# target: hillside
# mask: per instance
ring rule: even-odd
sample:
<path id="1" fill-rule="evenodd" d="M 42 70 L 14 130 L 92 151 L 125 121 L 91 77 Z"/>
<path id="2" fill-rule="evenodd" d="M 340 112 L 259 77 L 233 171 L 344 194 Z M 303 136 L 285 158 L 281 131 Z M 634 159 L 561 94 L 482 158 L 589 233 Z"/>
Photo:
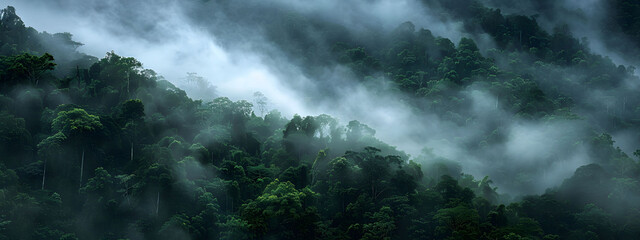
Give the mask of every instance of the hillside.
<path id="1" fill-rule="evenodd" d="M 637 5 L 626 1 L 611 1 L 600 15 L 579 26 L 577 19 L 585 15 L 553 1 L 525 1 L 519 10 L 499 1 L 460 1 L 428 0 L 406 2 L 417 14 L 387 15 L 388 1 L 342 3 L 333 1 L 308 7 L 289 1 L 260 2 L 206 1 L 166 2 L 166 9 L 151 8 L 149 16 L 125 10 L 149 6 L 147 2 L 108 4 L 92 10 L 96 19 L 108 16 L 115 33 L 104 37 L 104 57 L 89 56 L 72 32 L 50 33 L 31 28 L 17 14 L 37 10 L 6 7 L 0 13 L 0 239 L 633 239 L 640 235 L 640 149 L 640 100 L 635 65 L 639 20 L 634 14 Z M 123 35 L 141 40 L 149 51 L 167 41 L 180 41 L 181 28 L 166 28 L 165 20 L 195 27 L 197 33 L 215 37 L 215 48 L 231 59 L 220 63 L 235 66 L 228 73 L 210 74 L 212 66 L 198 56 L 156 57 L 152 62 L 203 70 L 176 77 L 171 69 L 149 69 L 136 57 L 109 50 L 111 37 Z M 605 41 L 581 35 L 580 26 L 589 26 L 617 38 Z M 180 53 L 204 52 L 197 46 L 180 44 Z M 60 0 L 56 5 L 41 5 L 60 11 L 74 3 Z M 178 16 L 154 14 L 169 10 Z M 236 70 L 250 73 L 247 81 Z"/>

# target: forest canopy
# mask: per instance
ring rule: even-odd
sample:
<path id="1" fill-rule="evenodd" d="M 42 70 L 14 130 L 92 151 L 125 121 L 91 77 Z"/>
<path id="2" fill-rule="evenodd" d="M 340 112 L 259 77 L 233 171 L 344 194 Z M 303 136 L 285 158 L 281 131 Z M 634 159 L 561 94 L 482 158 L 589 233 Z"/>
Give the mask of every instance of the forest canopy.
<path id="1" fill-rule="evenodd" d="M 633 86 L 639 80 L 633 65 L 616 64 L 611 58 L 593 50 L 586 39 L 577 38 L 568 24 L 549 29 L 534 16 L 502 12 L 500 1 L 455 1 L 427 0 L 415 2 L 426 9 L 437 10 L 459 24 L 465 35 L 457 39 L 444 37 L 407 19 L 387 30 L 380 26 L 364 26 L 358 31 L 344 22 L 328 20 L 321 14 L 310 14 L 294 7 L 280 8 L 257 2 L 250 6 L 224 1 L 200 1 L 190 17 L 215 20 L 220 44 L 232 49 L 250 37 L 227 40 L 259 23 L 262 50 L 299 67 L 300 74 L 313 83 L 299 90 L 301 101 L 355 111 L 375 112 L 379 105 L 363 102 L 353 105 L 348 96 L 371 95 L 364 98 L 398 103 L 407 112 L 382 112 L 377 118 L 392 118 L 407 113 L 406 122 L 381 129 L 368 124 L 373 119 L 343 119 L 327 114 L 284 114 L 269 105 L 270 97 L 258 91 L 244 99 L 232 98 L 193 71 L 182 79 L 166 79 L 137 59 L 110 50 L 100 58 L 83 53 L 71 32 L 50 34 L 26 26 L 11 5 L 0 11 L 0 239 L 595 239 L 632 239 L 640 235 L 640 146 L 640 101 Z M 609 31 L 637 40 L 640 22 L 631 10 L 639 7 L 627 1 L 613 1 L 607 11 Z M 382 140 L 387 131 L 413 132 L 405 138 L 422 141 L 421 152 L 409 152 L 407 146 Z M 199 12 L 215 6 L 226 14 L 211 16 Z M 198 90 L 199 99 L 177 85 L 184 83 Z M 226 23 L 241 30 L 225 32 Z M 533 10 L 549 13 L 541 4 Z M 630 55 L 639 48 L 630 44 Z"/>

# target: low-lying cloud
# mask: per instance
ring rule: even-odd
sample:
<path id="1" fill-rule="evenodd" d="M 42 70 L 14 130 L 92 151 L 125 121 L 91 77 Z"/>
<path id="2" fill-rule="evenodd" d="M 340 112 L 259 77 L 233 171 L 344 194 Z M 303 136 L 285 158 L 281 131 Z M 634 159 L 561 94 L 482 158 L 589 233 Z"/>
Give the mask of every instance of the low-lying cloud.
<path id="1" fill-rule="evenodd" d="M 317 74 L 309 75 L 296 59 L 292 59 L 266 37 L 261 21 L 266 18 L 252 15 L 251 6 L 259 9 L 286 8 L 300 15 L 332 22 L 354 32 L 391 31 L 404 21 L 411 21 L 419 28 L 429 29 L 434 35 L 448 38 L 455 42 L 466 35 L 462 30 L 461 23 L 442 17 L 417 1 L 409 0 L 339 1 L 335 0 L 316 2 L 279 0 L 268 3 L 253 1 L 238 3 L 223 1 L 135 1 L 96 1 L 62 0 L 54 1 L 36 0 L 27 2 L 9 0 L 8 5 L 14 5 L 26 24 L 42 31 L 73 33 L 75 40 L 85 44 L 79 50 L 98 57 L 111 50 L 120 55 L 132 56 L 180 87 L 188 73 L 196 73 L 216 88 L 209 98 L 206 93 L 188 93 L 193 97 L 209 101 L 216 96 L 227 96 L 234 100 L 245 99 L 251 101 L 254 92 L 261 91 L 268 99 L 269 105 L 290 117 L 294 114 L 307 115 L 330 114 L 345 123 L 355 118 L 377 130 L 377 137 L 416 157 L 426 147 L 439 156 L 460 162 L 464 171 L 479 177 L 489 175 L 500 189 L 518 194 L 540 193 L 571 175 L 577 167 L 590 162 L 585 146 L 574 141 L 587 132 L 584 120 L 533 121 L 515 120 L 513 115 L 502 109 L 496 97 L 472 86 L 465 89 L 464 94 L 471 102 L 468 124 L 461 125 L 447 120 L 442 116 L 418 111 L 405 101 L 408 97 L 384 87 L 393 83 L 383 77 L 376 79 L 376 89 L 366 87 L 358 83 L 348 68 L 338 65 L 330 65 Z M 498 125 L 500 141 L 477 144 Z M 328 87 L 334 90 L 330 95 L 318 90 Z M 234 18 L 244 18 L 248 22 L 235 22 Z M 245 10 L 246 16 L 230 15 L 241 13 Z"/>

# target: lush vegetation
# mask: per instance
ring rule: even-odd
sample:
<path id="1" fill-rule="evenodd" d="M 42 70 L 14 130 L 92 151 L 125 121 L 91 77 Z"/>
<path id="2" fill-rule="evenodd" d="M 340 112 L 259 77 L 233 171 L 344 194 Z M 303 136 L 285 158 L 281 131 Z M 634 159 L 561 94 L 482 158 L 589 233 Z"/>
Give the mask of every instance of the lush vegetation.
<path id="1" fill-rule="evenodd" d="M 470 32 L 487 33 L 498 45 L 483 55 L 474 40 L 465 37 L 456 44 L 408 22 L 374 42 L 369 34 L 328 37 L 332 51 L 312 51 L 302 60 L 307 66 L 339 64 L 349 67 L 363 86 L 402 94 L 416 111 L 433 112 L 458 125 L 474 125 L 475 119 L 467 92 L 478 88 L 498 96 L 500 107 L 517 119 L 548 122 L 584 117 L 594 128 L 590 134 L 569 139 L 589 148 L 595 162 L 578 168 L 573 176 L 543 194 L 509 199 L 498 193 L 489 176 L 481 179 L 460 172 L 460 167 L 447 160 L 425 161 L 430 153 L 413 157 L 375 138 L 375 130 L 356 120 L 343 124 L 329 115 L 284 117 L 276 110 L 257 116 L 253 108 L 264 109 L 264 101 L 233 101 L 225 97 L 196 101 L 132 57 L 124 57 L 112 52 L 99 59 L 76 52 L 77 44 L 69 33 L 48 34 L 26 27 L 11 6 L 1 11 L 0 32 L 0 239 L 632 239 L 640 234 L 640 164 L 615 146 L 609 131 L 639 129 L 640 98 L 623 90 L 624 106 L 596 115 L 587 115 L 585 110 L 603 107 L 596 101 L 587 101 L 589 90 L 618 90 L 625 79 L 635 78 L 628 67 L 615 65 L 609 59 L 592 53 L 563 27 L 549 34 L 540 28 L 534 18 L 504 14 L 476 3 L 462 4 L 457 1 L 438 1 L 452 16 L 466 19 L 465 26 Z M 505 139 L 499 122 L 476 138 L 463 140 L 472 152 Z M 345 29 L 290 16 L 292 37 L 303 26 L 324 29 L 328 36 L 334 36 Z M 286 49 L 293 57 L 314 42 L 299 38 L 296 45 Z M 291 40 L 274 33 L 273 43 L 285 45 Z M 379 78 L 390 78 L 393 87 L 377 86 Z M 635 37 L 634 25 L 623 25 L 624 30 Z"/>

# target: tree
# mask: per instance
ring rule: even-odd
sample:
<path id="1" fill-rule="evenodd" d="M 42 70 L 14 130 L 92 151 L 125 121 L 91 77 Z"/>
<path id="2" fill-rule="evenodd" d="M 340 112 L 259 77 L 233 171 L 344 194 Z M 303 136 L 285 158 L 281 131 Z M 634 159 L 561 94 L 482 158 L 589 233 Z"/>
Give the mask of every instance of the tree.
<path id="1" fill-rule="evenodd" d="M 12 6 L 7 6 L 6 8 L 1 10 L 0 13 L 0 23 L 3 28 L 2 30 L 5 30 L 5 28 L 9 28 L 6 30 L 12 29 L 10 28 L 24 27 L 24 23 L 23 22 L 17 14 L 16 15 L 15 8 Z"/>
<path id="2" fill-rule="evenodd" d="M 142 126 L 144 121 L 143 118 L 145 115 L 144 110 L 144 106 L 141 100 L 137 99 L 126 100 L 122 105 L 122 109 L 121 116 L 126 124 L 123 129 L 125 133 L 129 136 L 130 144 L 130 161 L 133 161 L 134 155 L 134 145 L 140 130 Z"/>
<path id="3" fill-rule="evenodd" d="M 280 182 L 277 178 L 266 187 L 262 194 L 255 199 L 247 203 L 242 205 L 241 214 L 242 219 L 249 223 L 249 228 L 254 234 L 260 238 L 267 237 L 273 237 L 277 239 L 312 239 L 316 237 L 318 228 L 317 223 L 319 217 L 315 208 L 311 206 L 317 194 L 307 188 L 297 190 L 293 184 L 289 182 Z"/>
<path id="4" fill-rule="evenodd" d="M 158 216 L 160 209 L 161 191 L 166 189 L 170 189 L 168 186 L 175 181 L 171 173 L 171 172 L 165 164 L 154 163 L 149 166 L 138 170 L 142 173 L 137 175 L 139 183 L 135 185 L 137 185 L 134 193 L 146 196 L 150 198 L 155 198 L 154 211 L 155 216 Z"/>
<path id="5" fill-rule="evenodd" d="M 201 209 L 200 213 L 199 213 L 191 218 L 192 228 L 192 235 L 195 235 L 195 239 L 214 239 L 217 237 L 218 233 L 220 210 L 217 200 L 212 193 L 208 192 L 204 192 L 198 197 L 197 201 L 198 209 Z"/>
<path id="6" fill-rule="evenodd" d="M 167 237 L 165 238 L 171 239 L 182 240 L 186 240 L 190 239 L 189 234 L 193 229 L 191 227 L 191 223 L 189 217 L 185 214 L 178 214 L 174 215 L 162 225 L 159 231 L 160 236 Z"/>
<path id="7" fill-rule="evenodd" d="M 300 189 L 305 187 L 308 185 L 309 181 L 309 170 L 307 166 L 303 164 L 302 164 L 295 167 L 290 167 L 281 173 L 280 178 L 283 181 L 287 181 L 293 183 L 296 188 Z"/>
<path id="8" fill-rule="evenodd" d="M 332 146 L 339 143 L 343 140 L 344 128 L 338 126 L 338 121 L 330 116 L 325 114 L 322 114 L 314 118 L 317 124 L 317 133 L 320 140 L 325 143 L 325 148 L 329 146 L 327 145 L 331 142 Z"/>
<path id="9" fill-rule="evenodd" d="M 61 132 L 57 132 L 57 133 L 53 135 L 48 137 L 41 142 L 37 145 L 38 149 L 38 155 L 43 158 L 44 158 L 43 169 L 42 184 L 41 189 L 44 189 L 45 185 L 47 164 L 47 160 L 51 158 L 52 159 L 59 159 L 63 151 L 62 146 L 64 142 L 66 142 L 67 138 L 65 134 Z"/>
<path id="10" fill-rule="evenodd" d="M 75 140 L 76 144 L 81 145 L 82 153 L 80 171 L 80 179 L 79 183 L 82 187 L 83 170 L 84 166 L 85 150 L 87 143 L 93 140 L 92 137 L 101 130 L 103 126 L 98 116 L 88 114 L 84 109 L 78 108 L 74 108 L 68 111 L 60 111 L 52 123 L 52 130 L 55 132 L 60 132 L 69 137 Z"/>
<path id="11" fill-rule="evenodd" d="M 374 130 L 365 124 L 363 124 L 356 120 L 355 120 L 348 122 L 346 134 L 346 138 L 348 142 L 355 142 L 359 141 L 364 137 L 373 137 L 375 134 L 375 130 Z"/>
<path id="12" fill-rule="evenodd" d="M 314 143 L 313 139 L 315 134 L 318 127 L 316 122 L 313 117 L 309 116 L 305 117 L 304 119 L 300 116 L 296 114 L 291 120 L 290 122 L 285 125 L 285 129 L 283 131 L 283 146 L 287 152 L 296 156 L 299 161 L 302 157 L 309 153 L 313 149 Z"/>
<path id="13" fill-rule="evenodd" d="M 0 81 L 4 89 L 21 83 L 25 80 L 28 83 L 37 87 L 38 83 L 44 72 L 51 70 L 56 66 L 53 56 L 48 53 L 46 53 L 39 57 L 28 53 L 25 53 L 20 55 L 6 56 L 0 56 Z"/>
<path id="14" fill-rule="evenodd" d="M 105 57 L 101 59 L 90 67 L 88 73 L 88 77 L 90 81 L 85 89 L 85 95 L 90 98 L 99 99 L 102 105 L 106 105 L 110 107 L 114 106 L 123 101 L 137 95 L 138 88 L 152 86 L 155 84 L 155 75 L 153 71 L 145 71 L 141 63 L 133 57 L 123 57 L 118 55 L 112 51 L 107 53 Z"/>
<path id="15" fill-rule="evenodd" d="M 200 76 L 195 72 L 187 72 L 187 76 L 181 79 L 183 80 L 179 82 L 176 85 L 186 91 L 191 98 L 196 99 L 212 99 L 217 95 L 216 91 L 216 87 L 211 85 L 210 81 L 204 77 Z"/>
<path id="16" fill-rule="evenodd" d="M 372 240 L 376 239 L 385 240 L 390 240 L 392 235 L 392 231 L 396 229 L 395 220 L 393 217 L 393 211 L 389 206 L 385 206 L 380 208 L 378 212 L 374 213 L 372 218 L 373 222 L 363 225 L 364 235 L 362 239 Z"/>
<path id="17" fill-rule="evenodd" d="M 311 173 L 312 177 L 311 182 L 312 185 L 315 184 L 318 179 L 325 180 L 326 180 L 327 176 L 329 161 L 327 154 L 325 150 L 320 150 L 322 151 L 319 151 L 314 161 L 311 169 Z"/>
<path id="18" fill-rule="evenodd" d="M 448 206 L 455 206 L 460 204 L 468 206 L 471 206 L 471 202 L 474 197 L 474 193 L 468 188 L 463 188 L 459 186 L 457 181 L 450 176 L 446 175 L 443 175 L 440 182 L 436 185 L 434 189 L 440 193 Z"/>
<path id="19" fill-rule="evenodd" d="M 267 109 L 267 102 L 268 100 L 264 94 L 258 91 L 256 92 L 254 92 L 253 96 L 254 98 L 254 102 L 258 109 L 260 113 L 260 116 L 263 116 L 265 113 Z"/>
<path id="20" fill-rule="evenodd" d="M 436 237 L 440 239 L 478 239 L 480 231 L 479 226 L 479 217 L 477 211 L 468 207 L 461 205 L 455 207 L 442 209 L 438 210 L 437 213 L 433 218 L 438 224 L 435 230 Z"/>
<path id="21" fill-rule="evenodd" d="M 112 193 L 115 181 L 115 178 L 110 175 L 106 170 L 101 167 L 99 167 L 94 170 L 94 177 L 90 178 L 87 182 L 85 186 L 81 188 L 81 191 L 88 194 L 92 194 L 96 196 L 100 196 L 100 198 L 104 197 L 108 194 Z"/>
<path id="22" fill-rule="evenodd" d="M 403 160 L 396 156 L 381 156 L 377 154 L 382 150 L 372 147 L 366 147 L 363 152 L 349 152 L 345 153 L 345 157 L 353 162 L 361 169 L 361 173 L 363 177 L 361 184 L 369 189 L 370 189 L 370 195 L 375 202 L 378 198 L 390 188 L 389 184 L 391 173 L 391 164 L 395 164 L 399 167 Z"/>

